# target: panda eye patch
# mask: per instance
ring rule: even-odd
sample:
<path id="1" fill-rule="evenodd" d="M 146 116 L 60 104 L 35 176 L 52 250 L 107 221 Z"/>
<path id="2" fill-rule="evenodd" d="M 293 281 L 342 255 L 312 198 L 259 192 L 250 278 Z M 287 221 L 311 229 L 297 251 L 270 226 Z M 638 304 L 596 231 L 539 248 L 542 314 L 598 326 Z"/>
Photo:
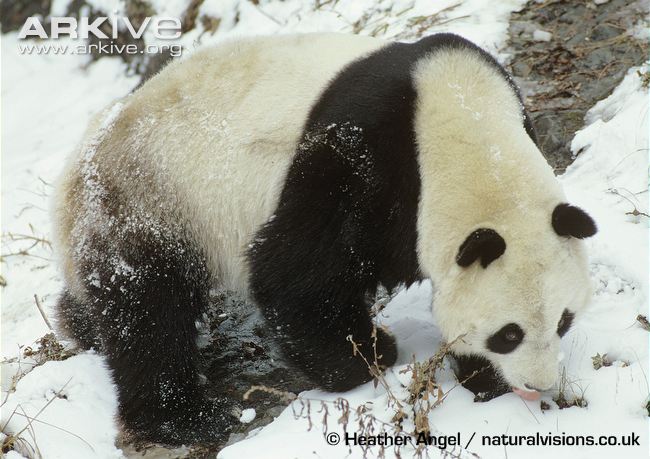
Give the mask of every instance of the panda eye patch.
<path id="1" fill-rule="evenodd" d="M 567 309 L 565 309 L 558 323 L 557 330 L 557 334 L 562 338 L 570 328 L 572 324 L 574 318 L 574 314 Z"/>
<path id="2" fill-rule="evenodd" d="M 518 324 L 514 323 L 510 323 L 501 328 L 500 330 L 489 337 L 486 344 L 488 349 L 493 352 L 501 354 L 506 354 L 512 352 L 522 341 L 524 337 L 524 332 Z"/>

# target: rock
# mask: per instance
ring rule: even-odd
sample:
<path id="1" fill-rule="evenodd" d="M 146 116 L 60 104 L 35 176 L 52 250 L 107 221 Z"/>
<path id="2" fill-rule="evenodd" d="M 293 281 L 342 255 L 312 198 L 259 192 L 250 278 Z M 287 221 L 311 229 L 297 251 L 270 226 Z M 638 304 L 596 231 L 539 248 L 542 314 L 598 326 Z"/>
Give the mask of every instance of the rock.
<path id="1" fill-rule="evenodd" d="M 51 7 L 51 0 L 5 0 L 0 2 L 0 23 L 2 27 L 2 33 L 20 30 L 29 16 L 38 16 L 44 18 L 49 15 Z"/>
<path id="2" fill-rule="evenodd" d="M 576 131 L 584 126 L 584 115 L 597 102 L 608 96 L 623 78 L 627 69 L 644 62 L 648 52 L 648 43 L 626 32 L 645 20 L 646 8 L 643 2 L 632 0 L 611 0 L 599 4 L 558 1 L 540 4 L 532 0 L 520 11 L 513 13 L 510 24 L 510 36 L 509 47 L 504 51 L 512 56 L 510 63 L 511 70 L 520 87 L 538 135 L 540 148 L 551 166 L 560 175 L 575 158 L 570 150 L 570 143 Z"/>

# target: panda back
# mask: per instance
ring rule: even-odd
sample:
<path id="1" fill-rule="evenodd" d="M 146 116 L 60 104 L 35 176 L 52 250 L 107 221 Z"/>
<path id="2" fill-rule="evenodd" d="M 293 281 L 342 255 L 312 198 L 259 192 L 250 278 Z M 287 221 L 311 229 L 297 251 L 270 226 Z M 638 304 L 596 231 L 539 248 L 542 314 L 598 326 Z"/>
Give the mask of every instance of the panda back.
<path id="1" fill-rule="evenodd" d="M 171 64 L 131 95 L 121 101 L 119 113 L 106 132 L 91 131 L 62 181 L 61 189 L 66 190 L 58 199 L 58 208 L 65 208 L 80 197 L 85 168 L 89 160 L 106 188 L 128 202 L 121 207 L 121 212 L 138 212 L 189 232 L 206 256 L 212 273 L 224 288 L 246 292 L 246 275 L 244 252 L 255 232 L 273 213 L 310 109 L 330 80 L 349 62 L 384 45 L 380 39 L 339 34 L 313 34 L 254 38 L 226 43 L 198 51 L 188 58 Z M 75 246 L 71 233 L 85 234 L 93 229 L 78 226 L 96 224 L 80 214 L 91 208 L 90 204 L 65 217 L 66 221 L 76 220 L 77 226 L 61 236 L 67 245 Z"/>

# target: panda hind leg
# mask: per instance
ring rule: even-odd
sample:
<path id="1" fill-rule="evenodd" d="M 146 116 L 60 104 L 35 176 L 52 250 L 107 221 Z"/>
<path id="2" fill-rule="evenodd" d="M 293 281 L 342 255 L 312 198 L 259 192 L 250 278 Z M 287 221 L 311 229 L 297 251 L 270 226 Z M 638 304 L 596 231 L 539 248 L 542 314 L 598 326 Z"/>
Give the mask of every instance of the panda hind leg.
<path id="1" fill-rule="evenodd" d="M 129 234 L 123 234 L 110 244 L 102 244 L 89 250 L 91 262 L 82 278 L 94 280 L 85 286 L 94 305 L 96 318 L 101 321 L 98 327 L 102 352 L 106 355 L 118 392 L 120 417 L 126 429 L 138 439 L 168 444 L 198 443 L 202 442 L 219 443 L 224 441 L 233 422 L 231 412 L 232 404 L 227 397 L 207 399 L 199 382 L 196 323 L 208 302 L 209 278 L 204 258 L 192 244 L 160 233 L 146 234 L 139 231 Z"/>

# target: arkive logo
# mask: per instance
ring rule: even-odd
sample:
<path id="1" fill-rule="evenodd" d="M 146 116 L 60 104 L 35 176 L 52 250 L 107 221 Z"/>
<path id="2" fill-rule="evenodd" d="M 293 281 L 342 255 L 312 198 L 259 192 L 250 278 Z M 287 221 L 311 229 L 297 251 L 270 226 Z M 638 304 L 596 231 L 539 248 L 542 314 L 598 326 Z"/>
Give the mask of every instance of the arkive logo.
<path id="1" fill-rule="evenodd" d="M 153 35 L 156 39 L 178 39 L 181 35 L 181 22 L 179 18 L 171 17 L 145 17 L 139 27 L 134 26 L 130 19 L 124 16 L 98 17 L 91 21 L 89 17 L 81 17 L 78 22 L 75 17 L 63 17 L 59 16 L 50 18 L 50 29 L 49 34 L 38 16 L 28 17 L 18 35 L 19 40 L 34 37 L 43 39 L 64 37 L 86 39 L 93 36 L 99 39 L 117 39 L 120 33 L 128 33 L 135 39 L 140 39 L 146 30 L 151 26 Z M 111 28 L 111 33 L 110 37 L 99 28 L 107 22 Z"/>

